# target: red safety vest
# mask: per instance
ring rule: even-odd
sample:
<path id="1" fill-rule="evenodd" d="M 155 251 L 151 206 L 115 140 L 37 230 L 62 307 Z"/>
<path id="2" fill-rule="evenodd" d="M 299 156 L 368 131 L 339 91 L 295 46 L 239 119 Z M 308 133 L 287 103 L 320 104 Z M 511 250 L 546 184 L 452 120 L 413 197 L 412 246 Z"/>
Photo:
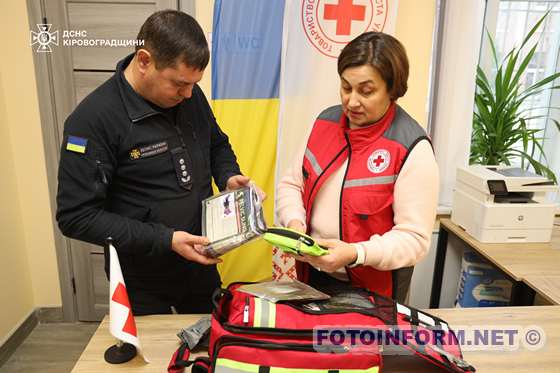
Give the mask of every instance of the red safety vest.
<path id="1" fill-rule="evenodd" d="M 339 215 L 340 239 L 349 243 L 368 241 L 373 234 L 382 235 L 394 227 L 392 207 L 394 184 L 401 169 L 411 149 L 422 139 L 427 139 L 424 129 L 401 108 L 393 102 L 381 120 L 374 125 L 363 128 L 349 129 L 347 119 L 339 105 L 327 109 L 321 113 L 315 122 L 307 144 L 302 169 L 304 179 L 303 200 L 307 215 L 307 226 L 310 227 L 315 197 L 325 181 L 348 159 L 342 186 Z M 392 298 L 393 292 L 392 272 L 377 270 L 369 266 L 358 266 L 347 270 L 351 283 Z M 307 263 L 298 261 L 296 266 L 298 278 L 303 281 L 308 281 L 309 267 Z"/>

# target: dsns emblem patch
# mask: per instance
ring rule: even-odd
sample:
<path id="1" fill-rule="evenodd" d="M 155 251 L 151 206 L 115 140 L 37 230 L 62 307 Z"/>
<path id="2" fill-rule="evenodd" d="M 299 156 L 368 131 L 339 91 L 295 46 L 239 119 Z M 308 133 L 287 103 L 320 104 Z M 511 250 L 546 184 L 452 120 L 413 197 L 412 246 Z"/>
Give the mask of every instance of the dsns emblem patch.
<path id="1" fill-rule="evenodd" d="M 390 154 L 387 150 L 383 149 L 378 149 L 371 154 L 368 159 L 367 164 L 368 169 L 373 173 L 380 173 L 387 169 L 390 164 Z"/>

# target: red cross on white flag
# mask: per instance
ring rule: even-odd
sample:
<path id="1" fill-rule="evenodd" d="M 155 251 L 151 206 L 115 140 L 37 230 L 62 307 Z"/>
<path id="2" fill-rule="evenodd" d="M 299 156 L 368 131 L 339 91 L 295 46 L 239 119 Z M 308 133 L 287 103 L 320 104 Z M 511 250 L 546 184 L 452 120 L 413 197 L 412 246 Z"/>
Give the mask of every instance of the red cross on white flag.
<path id="1" fill-rule="evenodd" d="M 120 265 L 118 256 L 115 247 L 109 243 L 110 259 L 110 332 L 116 338 L 126 343 L 130 343 L 136 347 L 138 353 L 143 357 L 144 361 L 148 363 L 149 361 L 144 354 L 137 334 L 137 330 L 134 318 L 128 297 L 125 284 Z"/>

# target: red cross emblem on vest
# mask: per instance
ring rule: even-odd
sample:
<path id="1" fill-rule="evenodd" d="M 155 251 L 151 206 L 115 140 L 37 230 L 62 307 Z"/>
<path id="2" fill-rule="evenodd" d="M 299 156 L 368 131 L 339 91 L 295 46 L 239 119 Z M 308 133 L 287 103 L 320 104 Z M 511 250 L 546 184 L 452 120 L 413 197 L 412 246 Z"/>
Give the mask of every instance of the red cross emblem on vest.
<path id="1" fill-rule="evenodd" d="M 390 154 L 387 150 L 383 149 L 378 149 L 373 152 L 368 158 L 367 165 L 368 169 L 373 173 L 380 173 L 387 169 L 390 164 L 390 158 L 391 160 Z"/>

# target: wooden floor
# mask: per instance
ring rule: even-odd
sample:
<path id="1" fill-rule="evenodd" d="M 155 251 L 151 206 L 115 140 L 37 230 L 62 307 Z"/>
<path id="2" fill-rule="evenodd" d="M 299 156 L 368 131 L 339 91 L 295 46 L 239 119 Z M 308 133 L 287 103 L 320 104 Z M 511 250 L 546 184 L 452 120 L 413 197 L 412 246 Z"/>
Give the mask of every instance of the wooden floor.
<path id="1" fill-rule="evenodd" d="M 98 323 L 47 323 L 38 325 L 5 364 L 0 367 L 0 372 L 5 373 L 41 372 L 46 373 L 59 373 L 70 372 L 87 344 L 97 328 Z"/>

